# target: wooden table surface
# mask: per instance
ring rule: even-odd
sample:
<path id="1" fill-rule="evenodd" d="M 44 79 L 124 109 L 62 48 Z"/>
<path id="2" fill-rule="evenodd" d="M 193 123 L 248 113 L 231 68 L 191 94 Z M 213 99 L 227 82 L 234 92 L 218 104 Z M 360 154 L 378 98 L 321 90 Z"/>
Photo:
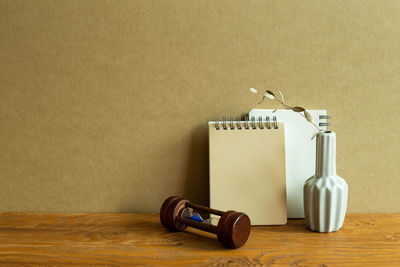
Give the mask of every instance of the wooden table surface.
<path id="1" fill-rule="evenodd" d="M 327 266 L 336 265 L 369 266 L 400 266 L 400 214 L 355 214 L 347 215 L 344 225 L 340 231 L 333 233 L 317 233 L 307 230 L 303 219 L 289 220 L 286 226 L 260 226 L 252 227 L 248 242 L 241 249 L 233 250 L 224 248 L 213 235 L 190 228 L 184 232 L 172 233 L 163 228 L 159 222 L 158 214 L 57 214 L 35 213 L 0 213 L 0 266 L 42 265 L 80 265 L 110 266 L 167 265 L 225 266 L 230 265 L 268 266 L 283 265 L 308 266 L 312 265 Z"/>

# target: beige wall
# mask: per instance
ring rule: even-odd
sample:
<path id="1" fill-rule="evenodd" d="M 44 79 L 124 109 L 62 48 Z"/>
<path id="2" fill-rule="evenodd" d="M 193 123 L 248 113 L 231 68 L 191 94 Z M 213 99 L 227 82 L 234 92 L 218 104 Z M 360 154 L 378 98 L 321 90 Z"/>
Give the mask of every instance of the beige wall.
<path id="1" fill-rule="evenodd" d="M 349 184 L 349 212 L 400 212 L 399 151 L 400 28 L 400 1 L 206 1 L 190 0 L 92 1 L 11 1 L 0 0 L 0 211 L 72 211 L 153 212 L 158 210 L 164 198 L 172 194 L 183 195 L 201 203 L 208 203 L 208 143 L 207 122 L 217 115 L 246 114 L 258 100 L 247 88 L 272 89 L 280 88 L 291 105 L 303 105 L 309 109 L 325 108 L 334 116 L 332 129 L 337 132 L 337 171 Z M 261 107 L 274 107 L 270 101 Z"/>

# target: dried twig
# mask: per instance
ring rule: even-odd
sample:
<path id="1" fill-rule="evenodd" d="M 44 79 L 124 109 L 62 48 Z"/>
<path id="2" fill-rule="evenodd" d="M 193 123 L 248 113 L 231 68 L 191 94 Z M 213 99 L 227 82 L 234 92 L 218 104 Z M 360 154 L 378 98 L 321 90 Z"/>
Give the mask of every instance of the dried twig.
<path id="1" fill-rule="evenodd" d="M 299 106 L 292 107 L 286 104 L 283 96 L 282 92 L 278 90 L 278 91 L 280 95 L 281 99 L 278 99 L 272 91 L 266 89 L 265 93 L 262 98 L 258 103 L 259 104 L 263 103 L 266 97 L 267 98 L 274 100 L 281 104 L 285 109 L 292 110 L 302 116 L 309 122 L 319 131 L 321 131 L 321 130 L 318 125 L 315 124 L 312 120 L 311 116 L 308 111 L 304 108 Z M 255 94 L 257 94 L 258 93 L 256 89 L 250 87 L 250 91 Z M 274 112 L 278 111 L 277 110 L 276 108 L 273 112 Z M 316 136 L 314 135 L 312 139 Z"/>

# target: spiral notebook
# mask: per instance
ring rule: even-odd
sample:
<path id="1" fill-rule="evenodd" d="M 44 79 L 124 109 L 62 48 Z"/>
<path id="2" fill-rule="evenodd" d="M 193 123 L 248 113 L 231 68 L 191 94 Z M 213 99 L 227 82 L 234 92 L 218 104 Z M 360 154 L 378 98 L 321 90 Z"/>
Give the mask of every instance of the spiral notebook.
<path id="1" fill-rule="evenodd" d="M 291 110 L 278 109 L 274 113 L 272 109 L 252 109 L 249 114 L 250 117 L 256 117 L 276 116 L 278 121 L 285 123 L 285 139 L 286 161 L 287 208 L 288 218 L 304 218 L 303 197 L 303 187 L 305 180 L 312 176 L 315 172 L 315 139 L 310 139 L 317 130 L 312 124 L 306 121 L 304 117 Z M 327 110 L 308 110 L 313 122 L 325 131 L 327 122 L 326 118 L 331 116 L 326 116 Z"/>
<path id="2" fill-rule="evenodd" d="M 227 122 L 225 118 L 221 121 L 209 122 L 210 181 L 210 207 L 221 210 L 232 210 L 245 212 L 250 217 L 252 225 L 276 225 L 285 224 L 287 220 L 286 197 L 285 152 L 285 136 L 284 123 L 277 122 L 276 117 L 264 117 L 264 121 L 262 118 L 242 121 L 232 119 Z"/>

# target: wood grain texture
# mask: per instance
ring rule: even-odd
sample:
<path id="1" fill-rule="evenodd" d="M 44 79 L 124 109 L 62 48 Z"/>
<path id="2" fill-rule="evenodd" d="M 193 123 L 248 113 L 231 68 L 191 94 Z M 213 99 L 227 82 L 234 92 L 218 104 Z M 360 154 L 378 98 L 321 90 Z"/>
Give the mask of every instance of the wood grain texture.
<path id="1" fill-rule="evenodd" d="M 60 265 L 127 266 L 154 265 L 217 266 L 238 265 L 257 266 L 261 265 L 274 266 L 280 265 L 313 266 L 351 265 L 356 266 L 393 266 L 400 265 L 400 214 L 356 214 L 348 215 L 340 232 L 324 234 L 308 231 L 303 220 L 289 220 L 286 226 L 253 226 L 248 242 L 241 248 L 237 250 L 226 249 L 219 243 L 214 235 L 191 229 L 173 234 L 160 225 L 158 214 L 57 214 L 35 213 L 0 213 L 0 266 L 41 265 Z"/>

